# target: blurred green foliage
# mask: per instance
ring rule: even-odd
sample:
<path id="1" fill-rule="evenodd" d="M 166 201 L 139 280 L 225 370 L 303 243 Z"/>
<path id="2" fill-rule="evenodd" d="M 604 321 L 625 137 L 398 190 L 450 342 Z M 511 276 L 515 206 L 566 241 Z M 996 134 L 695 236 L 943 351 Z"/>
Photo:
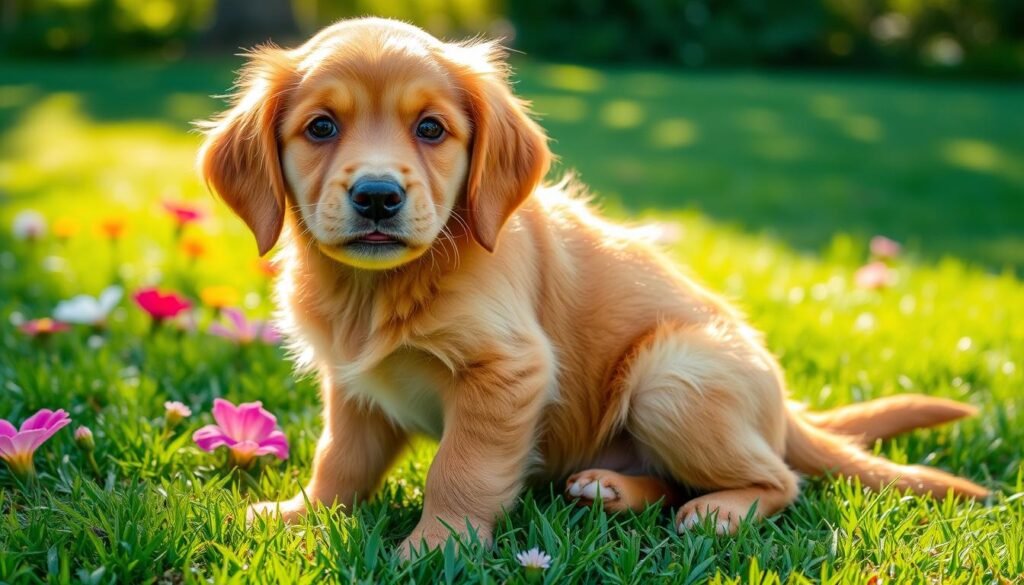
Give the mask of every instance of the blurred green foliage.
<path id="1" fill-rule="evenodd" d="M 0 51 L 9 55 L 30 56 L 117 56 L 137 54 L 141 52 L 157 52 L 166 57 L 173 57 L 183 52 L 186 42 L 208 24 L 211 7 L 215 0 L 0 0 Z"/>
<path id="2" fill-rule="evenodd" d="M 1024 71 L 1024 4 L 1018 0 L 546 0 L 508 3 L 509 16 L 516 26 L 518 47 L 550 57 L 580 60 L 657 60 L 694 66 L 720 65 L 824 66 L 971 71 L 978 74 L 1003 75 Z"/>
<path id="3" fill-rule="evenodd" d="M 0 54 L 122 56 L 154 51 L 166 57 L 215 46 L 249 46 L 253 39 L 228 37 L 228 28 L 249 28 L 256 38 L 292 42 L 339 18 L 372 14 L 397 18 L 419 24 L 436 35 L 454 38 L 476 34 L 505 37 L 514 48 L 542 57 L 576 61 L 655 61 L 692 66 L 755 66 L 865 68 L 906 71 L 959 72 L 989 76 L 1017 76 L 1024 72 L 1024 2 L 1017 0 L 364 0 L 31 0 L 0 0 Z M 271 17 L 290 3 L 294 19 Z"/>

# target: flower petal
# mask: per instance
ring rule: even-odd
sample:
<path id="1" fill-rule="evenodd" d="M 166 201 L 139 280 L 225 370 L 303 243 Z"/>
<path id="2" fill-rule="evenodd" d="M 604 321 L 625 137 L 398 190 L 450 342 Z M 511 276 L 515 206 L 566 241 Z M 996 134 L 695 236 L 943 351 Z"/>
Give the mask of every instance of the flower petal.
<path id="1" fill-rule="evenodd" d="M 15 446 L 33 452 L 60 430 L 64 427 L 71 423 L 71 419 L 61 410 L 53 415 L 62 415 L 62 417 L 52 417 L 47 427 L 28 430 L 23 430 L 12 438 Z"/>
<path id="2" fill-rule="evenodd" d="M 226 308 L 221 311 L 231 322 L 237 332 L 241 332 L 245 330 L 248 323 L 244 315 L 241 310 L 234 308 Z"/>
<path id="3" fill-rule="evenodd" d="M 8 437 L 12 436 L 17 433 L 17 428 L 7 420 L 0 419 L 0 437 Z"/>
<path id="4" fill-rule="evenodd" d="M 214 425 L 208 425 L 197 430 L 193 435 L 193 440 L 201 450 L 212 452 L 222 446 L 233 447 L 237 442 L 226 434 L 221 427 Z"/>
<path id="5" fill-rule="evenodd" d="M 50 437 L 57 429 L 52 431 L 44 428 L 40 428 L 21 432 L 11 438 L 15 453 L 34 453 L 36 449 Z"/>
<path id="6" fill-rule="evenodd" d="M 47 409 L 41 409 L 33 415 L 21 423 L 20 431 L 32 430 L 45 427 L 49 418 L 54 414 L 54 411 Z"/>
<path id="7" fill-rule="evenodd" d="M 96 323 L 102 318 L 100 308 L 98 302 L 88 295 L 79 295 L 68 300 L 59 302 L 55 308 L 53 314 L 53 318 L 59 321 L 70 323 L 83 324 L 87 325 Z"/>
<path id="8" fill-rule="evenodd" d="M 0 457 L 6 458 L 16 456 L 15 447 L 12 440 L 12 437 L 6 436 L 0 436 Z"/>
<path id="9" fill-rule="evenodd" d="M 98 299 L 98 303 L 100 311 L 104 317 L 112 311 L 115 306 L 119 303 L 123 296 L 124 291 L 123 288 L 117 285 L 111 285 L 102 291 Z"/>
<path id="10" fill-rule="evenodd" d="M 231 340 L 237 340 L 237 333 L 219 322 L 213 322 L 208 326 L 207 331 L 208 334 Z"/>
<path id="11" fill-rule="evenodd" d="M 289 457 L 289 446 L 287 438 L 282 431 L 275 431 L 266 438 L 259 442 L 259 448 L 256 452 L 257 455 L 272 454 L 283 461 Z"/>
<path id="12" fill-rule="evenodd" d="M 236 441 L 243 438 L 241 430 L 240 417 L 237 406 L 228 401 L 217 397 L 214 402 L 212 413 L 215 420 L 223 430 L 223 432 Z"/>
<path id="13" fill-rule="evenodd" d="M 52 427 L 56 426 L 57 430 L 70 422 L 68 415 L 63 409 L 55 411 L 47 409 L 41 409 L 34 415 L 23 422 L 21 426 L 21 431 L 25 431 Z"/>
<path id="14" fill-rule="evenodd" d="M 262 402 L 242 403 L 238 408 L 241 425 L 239 439 L 259 441 L 267 437 L 274 431 L 277 422 L 275 416 L 262 407 Z"/>
<path id="15" fill-rule="evenodd" d="M 271 323 L 265 322 L 262 327 L 260 338 L 263 342 L 270 345 L 275 345 L 281 343 L 281 335 Z"/>

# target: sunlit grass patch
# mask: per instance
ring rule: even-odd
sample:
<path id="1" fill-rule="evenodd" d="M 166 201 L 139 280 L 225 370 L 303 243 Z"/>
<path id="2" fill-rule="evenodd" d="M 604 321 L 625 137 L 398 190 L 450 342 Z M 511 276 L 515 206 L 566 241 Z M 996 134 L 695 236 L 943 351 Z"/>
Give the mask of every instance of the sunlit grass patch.
<path id="1" fill-rule="evenodd" d="M 205 191 L 192 170 L 197 137 L 186 120 L 208 115 L 213 103 L 199 96 L 224 92 L 231 67 L 187 63 L 156 74 L 142 66 L 0 70 L 16 90 L 0 89 L 0 416 L 21 421 L 41 407 L 63 408 L 95 434 L 98 478 L 66 429 L 55 435 L 36 455 L 39 484 L 23 490 L 0 464 L 0 582 L 381 582 L 526 582 L 517 554 L 537 547 L 551 556 L 546 582 L 680 583 L 791 582 L 1011 582 L 1024 573 L 1024 296 L 1019 169 L 1019 92 L 981 86 L 971 88 L 915 87 L 889 81 L 624 71 L 524 63 L 519 89 L 535 102 L 566 166 L 578 168 L 610 216 L 639 225 L 689 274 L 736 302 L 779 356 L 795 399 L 822 408 L 909 391 L 963 400 L 980 408 L 979 418 L 882 442 L 872 448 L 895 461 L 935 465 L 972 478 L 999 492 L 989 503 L 940 503 L 891 491 L 867 494 L 855 484 L 815 479 L 787 512 L 729 538 L 716 537 L 712 526 L 677 536 L 667 511 L 614 515 L 566 503 L 558 485 L 537 487 L 499 522 L 492 548 L 466 542 L 407 566 L 393 554 L 421 512 L 425 476 L 436 445 L 418 439 L 388 475 L 378 497 L 351 510 L 320 510 L 295 526 L 243 521 L 247 502 L 292 497 L 305 483 L 321 423 L 316 383 L 294 375 L 281 347 L 211 335 L 219 305 L 239 304 L 253 320 L 270 314 L 269 266 L 258 263 L 249 232 Z M 205 453 L 191 440 L 219 396 L 236 403 L 257 400 L 277 416 L 291 448 L 288 461 L 262 460 L 243 474 L 229 471 L 224 453 Z M 49 336 L 28 337 L 16 322 L 51 315 L 58 302 L 83 292 L 95 295 L 116 280 L 127 290 L 102 327 L 81 325 Z M 172 288 L 198 306 L 195 328 L 155 325 L 130 295 L 150 283 Z M 878 232 L 897 238 L 904 247 L 886 266 L 892 277 L 873 290 L 857 286 L 856 272 L 869 258 L 868 238 Z M 11 220 L 24 209 L 38 209 L 46 223 L 46 235 L 32 242 L 14 238 Z M 846 135 L 843 123 L 870 119 L 881 127 L 875 142 Z M 181 228 L 164 204 L 171 201 L 199 208 L 203 217 Z M 193 414 L 168 431 L 164 401 L 182 401 Z M 601 112 L 616 103 L 620 127 L 605 126 Z M 963 120 L 952 114 L 959 103 L 970 110 Z"/>

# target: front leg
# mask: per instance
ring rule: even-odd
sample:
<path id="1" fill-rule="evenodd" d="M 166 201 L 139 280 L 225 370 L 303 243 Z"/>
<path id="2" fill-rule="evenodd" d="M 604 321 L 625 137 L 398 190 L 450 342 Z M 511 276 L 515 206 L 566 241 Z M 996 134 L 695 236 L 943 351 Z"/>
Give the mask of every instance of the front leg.
<path id="1" fill-rule="evenodd" d="M 475 352 L 459 374 L 453 387 L 445 396 L 445 429 L 426 480 L 423 514 L 419 523 L 399 550 L 405 557 L 425 547 L 431 549 L 441 547 L 450 535 L 449 526 L 464 536 L 469 524 L 483 542 L 490 542 L 494 523 L 498 515 L 513 505 L 522 487 L 528 457 L 535 445 L 535 431 L 548 390 L 553 383 L 551 354 L 544 342 L 522 342 L 508 345 L 497 351 Z"/>
<path id="2" fill-rule="evenodd" d="M 404 432 L 397 428 L 377 407 L 358 402 L 345 396 L 342 390 L 325 378 L 322 382 L 324 407 L 324 428 L 316 449 L 310 482 L 303 491 L 288 500 L 277 502 L 263 502 L 250 507 L 248 514 L 250 520 L 257 515 L 273 514 L 280 515 L 287 523 L 296 520 L 306 512 L 306 499 L 313 505 L 339 503 L 351 509 L 357 498 L 366 499 L 378 486 L 382 477 L 406 442 Z"/>

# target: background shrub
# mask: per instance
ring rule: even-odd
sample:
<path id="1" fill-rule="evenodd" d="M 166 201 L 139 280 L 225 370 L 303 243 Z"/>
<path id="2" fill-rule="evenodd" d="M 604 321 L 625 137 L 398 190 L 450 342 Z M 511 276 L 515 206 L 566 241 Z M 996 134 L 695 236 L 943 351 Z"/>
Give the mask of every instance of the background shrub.
<path id="1" fill-rule="evenodd" d="M 543 58 L 576 61 L 632 62 L 651 61 L 694 67 L 747 66 L 856 68 L 907 71 L 952 72 L 1011 77 L 1024 73 L 1024 2 L 1013 0 L 299 0 L 3 0 L 0 12 L 0 52 L 8 55 L 117 56 L 153 52 L 172 57 L 185 53 L 244 47 L 269 39 L 286 43 L 303 37 L 319 27 L 343 17 L 370 14 L 396 17 L 418 24 L 439 35 L 454 38 L 476 33 L 506 37 L 515 48 Z"/>

